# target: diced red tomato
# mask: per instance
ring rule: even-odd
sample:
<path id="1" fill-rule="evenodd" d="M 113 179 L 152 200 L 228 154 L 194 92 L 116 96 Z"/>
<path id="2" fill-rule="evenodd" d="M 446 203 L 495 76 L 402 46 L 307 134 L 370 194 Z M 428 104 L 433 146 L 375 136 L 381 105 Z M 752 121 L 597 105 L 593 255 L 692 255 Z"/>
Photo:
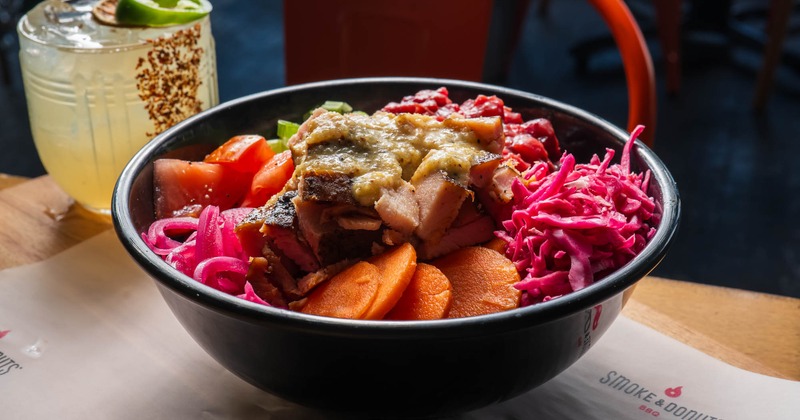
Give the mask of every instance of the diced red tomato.
<path id="1" fill-rule="evenodd" d="M 422 90 L 413 95 L 405 96 L 400 103 L 392 102 L 386 105 L 382 110 L 388 112 L 399 114 L 400 113 L 415 113 L 429 115 L 434 115 L 442 107 L 448 106 L 452 103 L 447 89 L 443 87 L 436 90 Z"/>
<path id="2" fill-rule="evenodd" d="M 258 207 L 262 206 L 275 194 L 281 191 L 286 183 L 291 177 L 294 171 L 294 167 L 291 152 L 287 150 L 276 155 L 259 170 L 253 178 L 252 183 L 241 205 L 244 207 Z"/>
<path id="3" fill-rule="evenodd" d="M 546 161 L 557 162 L 561 156 L 560 146 L 551 123 L 547 119 L 539 118 L 519 124 L 505 124 L 504 133 L 506 137 L 504 157 L 512 159 L 516 162 L 516 169 L 524 170 L 537 161 Z"/>
<path id="4" fill-rule="evenodd" d="M 556 137 L 555 131 L 550 121 L 544 118 L 537 118 L 521 124 L 522 130 L 539 140 L 544 146 L 550 160 L 554 162 L 558 161 L 562 155 L 560 148 L 559 142 Z"/>
<path id="5" fill-rule="evenodd" d="M 530 165 L 538 161 L 548 161 L 548 154 L 542 142 L 532 136 L 526 134 L 522 134 L 511 138 L 506 138 L 506 150 L 511 153 L 518 155 L 523 161 Z"/>
<path id="6" fill-rule="evenodd" d="M 495 96 L 490 97 L 483 95 L 479 95 L 474 99 L 468 99 L 460 106 L 460 111 L 465 117 L 470 118 L 483 117 L 498 116 L 502 117 L 504 114 L 504 105 L 503 101 Z"/>
<path id="7" fill-rule="evenodd" d="M 156 218 L 161 218 L 181 216 L 193 216 L 197 217 L 202 209 L 211 204 L 219 206 L 221 210 L 232 208 L 243 198 L 250 184 L 250 176 L 221 164 L 204 162 L 195 162 L 176 159 L 159 159 L 154 162 L 154 190 Z"/>
<path id="8" fill-rule="evenodd" d="M 210 163 L 217 163 L 251 175 L 260 170 L 275 154 L 268 144 L 264 137 L 257 135 L 240 135 L 233 137 L 205 157 L 204 161 Z"/>

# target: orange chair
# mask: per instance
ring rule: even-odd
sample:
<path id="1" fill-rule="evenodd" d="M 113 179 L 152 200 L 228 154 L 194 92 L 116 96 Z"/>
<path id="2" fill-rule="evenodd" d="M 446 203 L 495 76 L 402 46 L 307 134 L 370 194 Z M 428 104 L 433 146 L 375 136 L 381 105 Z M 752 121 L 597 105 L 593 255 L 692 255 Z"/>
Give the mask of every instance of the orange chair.
<path id="1" fill-rule="evenodd" d="M 369 0 L 284 0 L 284 20 L 286 81 L 288 85 L 312 81 L 352 77 L 383 76 L 426 76 L 481 81 L 493 4 L 493 0 L 406 0 L 401 3 Z M 656 121 L 656 93 L 652 60 L 640 29 L 623 0 L 589 0 L 608 25 L 622 56 L 628 88 L 629 107 L 628 128 L 630 132 L 639 123 L 647 127 L 641 138 L 648 146 L 653 144 Z"/>
<path id="2" fill-rule="evenodd" d="M 610 29 L 621 55 L 627 82 L 629 107 L 628 120 L 628 131 L 632 131 L 639 124 L 644 125 L 646 129 L 639 138 L 649 146 L 653 146 L 657 117 L 657 97 L 652 59 L 643 35 L 637 23 L 629 9 L 622 0 L 588 0 L 591 5 L 598 11 Z"/>

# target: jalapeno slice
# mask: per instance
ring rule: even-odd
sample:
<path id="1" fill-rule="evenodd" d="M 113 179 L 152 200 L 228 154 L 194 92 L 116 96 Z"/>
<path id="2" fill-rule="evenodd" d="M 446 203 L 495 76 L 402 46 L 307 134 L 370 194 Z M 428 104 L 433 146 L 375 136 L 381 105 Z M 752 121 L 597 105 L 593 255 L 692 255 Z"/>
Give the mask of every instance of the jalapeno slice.
<path id="1" fill-rule="evenodd" d="M 157 27 L 188 23 L 208 15 L 212 9 L 212 5 L 206 0 L 118 0 L 115 15 L 116 20 L 120 25 L 147 26 Z"/>

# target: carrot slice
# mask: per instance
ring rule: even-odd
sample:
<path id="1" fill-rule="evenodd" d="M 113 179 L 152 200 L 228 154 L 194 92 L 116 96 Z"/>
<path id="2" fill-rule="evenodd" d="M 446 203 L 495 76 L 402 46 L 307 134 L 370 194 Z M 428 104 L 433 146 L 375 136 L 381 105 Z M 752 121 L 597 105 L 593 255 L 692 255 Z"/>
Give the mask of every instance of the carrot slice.
<path id="1" fill-rule="evenodd" d="M 432 264 L 441 270 L 452 284 L 453 300 L 447 318 L 456 318 L 500 312 L 518 307 L 521 292 L 513 286 L 521 279 L 518 272 L 510 260 L 496 251 L 485 247 L 475 246 L 460 249 L 433 261 Z"/>
<path id="2" fill-rule="evenodd" d="M 436 267 L 425 263 L 419 263 L 413 276 L 405 291 L 393 309 L 386 315 L 385 319 L 396 320 L 428 320 L 445 318 L 450 308 L 452 299 L 452 287 L 450 282 L 444 274 Z"/>
<path id="3" fill-rule="evenodd" d="M 410 282 L 416 270 L 416 251 L 410 243 L 404 243 L 378 255 L 371 257 L 368 261 L 376 266 L 381 274 L 382 280 L 378 288 L 377 296 L 363 318 L 368 319 L 382 319 L 396 304 Z"/>
<path id="4" fill-rule="evenodd" d="M 371 306 L 377 295 L 378 287 L 381 282 L 381 274 L 376 266 L 365 261 L 361 261 L 344 270 L 327 281 L 316 287 L 310 294 L 301 310 L 303 313 L 341 318 L 360 319 Z"/>
<path id="5" fill-rule="evenodd" d="M 495 237 L 482 245 L 485 247 L 496 251 L 502 255 L 506 255 L 505 254 L 507 247 L 507 242 L 500 238 Z"/>

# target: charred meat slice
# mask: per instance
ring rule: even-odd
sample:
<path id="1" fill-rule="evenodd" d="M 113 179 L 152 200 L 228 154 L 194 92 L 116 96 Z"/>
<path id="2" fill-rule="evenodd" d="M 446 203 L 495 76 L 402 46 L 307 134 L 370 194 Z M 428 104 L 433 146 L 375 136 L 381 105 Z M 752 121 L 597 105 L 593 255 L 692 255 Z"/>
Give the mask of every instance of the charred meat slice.
<path id="1" fill-rule="evenodd" d="M 288 258 L 298 266 L 300 270 L 307 272 L 316 270 L 320 266 L 319 262 L 303 238 L 299 237 L 296 231 L 284 228 L 265 226 L 264 234 L 270 239 L 270 246 L 280 251 L 280 253 Z"/>
<path id="2" fill-rule="evenodd" d="M 323 222 L 334 222 L 344 229 L 351 230 L 376 230 L 380 228 L 383 223 L 374 208 L 363 206 L 341 205 L 324 206 L 320 216 Z"/>
<path id="3" fill-rule="evenodd" d="M 345 214 L 340 216 L 335 219 L 337 224 L 342 228 L 346 230 L 352 230 L 375 231 L 379 230 L 382 226 L 383 222 L 381 220 L 356 213 L 349 214 Z"/>
<path id="4" fill-rule="evenodd" d="M 432 259 L 449 253 L 464 247 L 476 245 L 489 241 L 494 237 L 495 224 L 491 217 L 483 215 L 477 219 L 465 225 L 451 227 L 445 233 L 441 240 L 435 243 L 429 242 L 424 242 L 419 248 L 418 254 L 421 259 Z"/>
<path id="5" fill-rule="evenodd" d="M 502 157 L 500 155 L 492 154 L 487 154 L 477 161 L 473 165 L 470 169 L 469 176 L 469 180 L 471 185 L 477 188 L 484 188 L 492 182 L 495 170 L 497 169 L 502 161 Z"/>
<path id="6" fill-rule="evenodd" d="M 310 171 L 305 173 L 299 181 L 298 190 L 299 196 L 304 200 L 319 202 L 323 202 L 355 204 L 352 191 L 353 181 L 351 177 L 345 174 L 331 171 Z"/>
<path id="7" fill-rule="evenodd" d="M 275 227 L 280 227 L 290 229 L 294 227 L 296 218 L 296 212 L 292 201 L 297 195 L 297 191 L 290 190 L 277 197 L 277 199 L 272 201 L 265 206 L 257 210 L 263 219 L 263 223 Z"/>
<path id="8" fill-rule="evenodd" d="M 268 208 L 263 206 L 252 211 L 241 221 L 235 226 L 235 232 L 246 254 L 252 256 L 261 256 L 264 248 L 267 244 L 267 239 L 263 234 L 262 229 Z"/>
<path id="9" fill-rule="evenodd" d="M 370 229 L 347 229 L 342 227 L 338 220 L 342 218 L 365 218 L 365 212 L 375 212 L 370 209 L 363 209 L 353 206 L 333 208 L 329 205 L 302 200 L 298 197 L 294 201 L 298 219 L 298 227 L 317 259 L 323 266 L 332 264 L 344 259 L 360 258 L 371 255 L 372 243 L 381 241 L 381 230 L 372 228 L 374 223 L 364 224 Z"/>
<path id="10" fill-rule="evenodd" d="M 268 240 L 268 245 L 274 250 L 290 259 L 302 270 L 306 272 L 318 270 L 320 265 L 304 238 L 298 235 L 297 222 L 297 214 L 292 200 L 297 196 L 297 191 L 288 191 L 256 211 L 264 217 L 261 232 Z"/>
<path id="11" fill-rule="evenodd" d="M 511 201 L 513 197 L 512 186 L 514 180 L 521 179 L 519 172 L 510 166 L 504 164 L 496 167 L 492 174 L 491 180 L 485 188 L 476 189 L 476 196 L 485 211 L 491 215 L 495 221 L 507 220 L 511 215 Z"/>
<path id="12" fill-rule="evenodd" d="M 375 204 L 375 209 L 382 220 L 392 229 L 403 235 L 410 236 L 418 226 L 420 221 L 419 212 L 419 207 L 414 195 L 414 188 L 408 182 L 404 182 L 397 188 L 392 190 L 388 189 L 383 191 L 381 198 Z"/>
<path id="13" fill-rule="evenodd" d="M 313 288 L 337 274 L 354 263 L 352 260 L 342 260 L 342 261 L 335 263 L 308 274 L 298 280 L 297 284 L 299 292 L 304 296 L 308 294 Z"/>
<path id="14" fill-rule="evenodd" d="M 251 284 L 256 294 L 271 305 L 284 308 L 287 307 L 287 301 L 281 289 L 272 280 L 274 277 L 274 273 L 277 267 L 265 257 L 255 257 L 250 260 L 250 264 L 246 276 L 247 281 Z M 290 278 L 294 282 L 290 275 Z"/>
<path id="15" fill-rule="evenodd" d="M 508 165 L 497 166 L 494 172 L 490 186 L 490 190 L 494 197 L 495 197 L 500 201 L 504 203 L 510 202 L 513 197 L 511 186 L 515 179 L 520 179 L 520 173 Z"/>
<path id="16" fill-rule="evenodd" d="M 448 127 L 459 129 L 465 129 L 474 133 L 478 141 L 484 145 L 484 150 L 497 154 L 502 152 L 504 144 L 503 125 L 500 118 L 492 117 L 464 118 L 460 116 L 456 118 L 451 117 L 444 120 L 443 124 Z"/>
<path id="17" fill-rule="evenodd" d="M 475 201 L 471 200 L 465 200 L 462 204 L 456 217 L 453 221 L 451 227 L 456 227 L 466 225 L 478 219 L 485 215 L 481 211 L 479 205 Z"/>
<path id="18" fill-rule="evenodd" d="M 450 226 L 457 216 L 464 200 L 472 194 L 470 190 L 463 186 L 456 183 L 443 172 L 434 172 L 424 177 L 415 187 L 415 197 L 420 210 L 420 221 L 415 234 L 424 241 L 436 243 L 441 239 L 446 229 Z"/>
<path id="19" fill-rule="evenodd" d="M 421 259 L 432 259 L 463 247 L 476 245 L 487 241 L 493 238 L 496 225 L 491 217 L 480 211 L 476 202 L 465 199 L 456 217 L 441 239 L 437 242 L 425 241 L 418 245 L 418 254 Z"/>

